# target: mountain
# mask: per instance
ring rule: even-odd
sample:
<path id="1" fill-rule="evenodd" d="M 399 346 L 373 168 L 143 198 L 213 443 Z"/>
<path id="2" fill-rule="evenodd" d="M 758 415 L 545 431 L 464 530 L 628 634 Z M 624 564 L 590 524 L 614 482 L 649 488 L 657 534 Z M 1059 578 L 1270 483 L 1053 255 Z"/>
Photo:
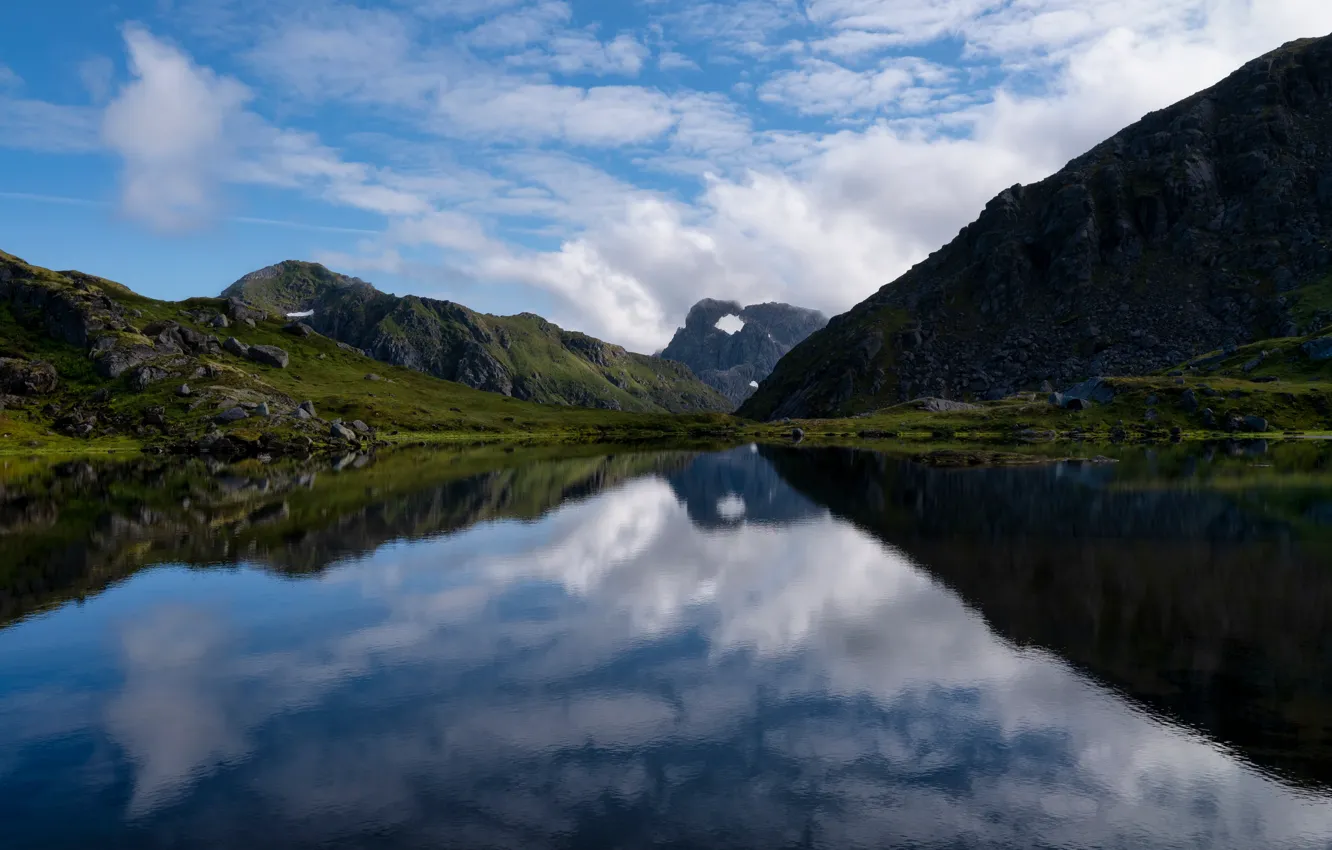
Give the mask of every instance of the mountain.
<path id="1" fill-rule="evenodd" d="M 56 272 L 0 252 L 0 450 L 87 450 L 86 439 L 103 439 L 105 446 L 233 456 L 303 454 L 324 449 L 339 450 L 426 434 L 473 440 L 506 436 L 561 441 L 628 441 L 671 437 L 711 439 L 735 425 L 722 415 L 669 416 L 533 404 L 372 360 L 359 350 L 236 298 L 195 298 L 175 303 L 146 298 L 118 283 L 76 271 Z M 720 408 L 728 403 L 676 364 L 667 364 L 666 374 L 688 376 L 673 384 L 663 379 L 659 392 L 693 393 Z"/>
<path id="2" fill-rule="evenodd" d="M 1058 384 L 1104 374 L 1138 375 L 1161 370 L 1207 352 L 1268 337 L 1288 337 L 1310 332 L 1332 321 L 1332 37 L 1295 41 L 1246 65 L 1212 88 L 1144 118 L 1037 184 L 1004 189 L 953 241 L 792 350 L 740 411 L 751 418 L 806 417 L 855 414 L 919 396 L 992 398 L 1049 381 Z"/>
<path id="3" fill-rule="evenodd" d="M 221 293 L 224 298 L 237 298 L 279 313 L 314 312 L 302 320 L 320 333 L 361 350 L 376 359 L 483 390 L 530 401 L 614 410 L 653 412 L 730 411 L 735 406 L 681 365 L 626 350 L 583 334 L 564 330 L 532 313 L 501 317 L 477 313 L 454 302 L 384 293 L 360 279 L 339 275 L 315 263 L 286 261 L 246 275 Z"/>
<path id="4" fill-rule="evenodd" d="M 752 394 L 755 386 L 769 375 L 781 357 L 811 334 L 827 324 L 827 318 L 821 312 L 774 302 L 743 307 L 736 302 L 705 299 L 695 304 L 688 313 L 684 327 L 680 327 L 660 357 L 687 364 L 700 379 L 723 394 L 737 407 Z M 733 334 L 716 327 L 718 321 L 727 316 L 736 316 L 744 326 Z"/>

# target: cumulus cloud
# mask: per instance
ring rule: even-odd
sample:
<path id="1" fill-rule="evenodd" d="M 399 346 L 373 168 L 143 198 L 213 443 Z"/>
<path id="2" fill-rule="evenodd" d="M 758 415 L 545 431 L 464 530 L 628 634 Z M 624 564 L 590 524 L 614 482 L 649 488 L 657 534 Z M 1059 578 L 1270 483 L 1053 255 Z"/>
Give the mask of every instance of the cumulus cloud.
<path id="1" fill-rule="evenodd" d="M 128 26 L 124 32 L 133 79 L 106 109 L 101 134 L 107 146 L 123 157 L 122 204 L 126 213 L 161 229 L 175 229 L 192 226 L 211 213 L 215 203 L 214 190 L 220 178 L 216 164 L 230 157 L 228 132 L 252 96 L 250 90 L 236 80 L 220 76 L 193 63 L 184 53 L 137 26 Z"/>

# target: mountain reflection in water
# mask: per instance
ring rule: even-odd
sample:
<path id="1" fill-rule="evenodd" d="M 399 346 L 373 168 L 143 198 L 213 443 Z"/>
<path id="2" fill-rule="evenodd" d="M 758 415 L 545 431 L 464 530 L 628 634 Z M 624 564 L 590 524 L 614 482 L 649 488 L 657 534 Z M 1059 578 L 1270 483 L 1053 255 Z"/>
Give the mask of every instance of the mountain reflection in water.
<path id="1" fill-rule="evenodd" d="M 1120 465 L 1061 464 L 1017 469 L 935 470 L 865 451 L 746 447 L 717 453 L 399 453 L 317 466 L 11 462 L 0 488 L 0 812 L 8 847 L 423 847 L 1326 847 L 1332 838 L 1329 657 L 1321 620 L 1330 596 L 1324 449 L 1306 447 L 1292 470 L 1273 446 L 1268 470 L 1229 452 L 1126 455 Z"/>

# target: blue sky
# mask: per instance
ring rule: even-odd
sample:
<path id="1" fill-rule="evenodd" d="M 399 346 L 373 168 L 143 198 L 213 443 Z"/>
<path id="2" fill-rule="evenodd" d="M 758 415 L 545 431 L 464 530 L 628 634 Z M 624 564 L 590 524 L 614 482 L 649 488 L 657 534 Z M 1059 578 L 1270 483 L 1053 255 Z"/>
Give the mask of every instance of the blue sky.
<path id="1" fill-rule="evenodd" d="M 698 297 L 785 301 L 835 312 L 846 309 L 947 241 L 1002 187 L 1041 178 L 1126 123 L 1214 82 L 1245 61 L 1290 39 L 1332 31 L 1332 5 L 1319 0 L 749 0 L 694 2 L 690 0 L 150 0 L 46 0 L 5 9 L 0 47 L 0 247 L 39 264 L 98 273 L 164 299 L 213 293 L 247 272 L 285 258 L 317 260 L 395 291 L 450 298 L 489 312 L 537 311 L 560 323 L 645 351 L 661 347 Z"/>

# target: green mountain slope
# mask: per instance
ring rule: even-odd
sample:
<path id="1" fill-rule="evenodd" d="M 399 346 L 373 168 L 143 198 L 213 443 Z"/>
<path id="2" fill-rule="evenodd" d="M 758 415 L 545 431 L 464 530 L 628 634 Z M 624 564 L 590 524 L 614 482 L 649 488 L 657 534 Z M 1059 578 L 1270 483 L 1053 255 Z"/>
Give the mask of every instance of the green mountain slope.
<path id="1" fill-rule="evenodd" d="M 1309 337 L 1332 320 L 1332 53 L 1332 37 L 1294 42 L 1246 65 L 1214 87 L 1140 120 L 1037 184 L 1003 190 L 953 241 L 792 350 L 739 412 L 760 419 L 858 414 L 924 396 L 958 399 L 996 399 L 1049 382 L 1058 389 L 1094 376 L 1141 376 L 1168 370 L 1207 352 L 1274 338 Z"/>
<path id="2" fill-rule="evenodd" d="M 386 365 L 320 334 L 291 334 L 287 320 L 234 299 L 199 298 L 175 303 L 146 298 L 117 283 L 77 272 L 54 272 L 0 251 L 0 450 L 69 449 L 98 437 L 102 446 L 151 444 L 222 454 L 276 454 L 369 443 L 402 433 L 433 434 L 452 439 L 519 437 L 538 439 L 649 439 L 662 436 L 704 436 L 733 426 L 720 415 L 670 416 L 541 405 L 482 391 L 405 368 Z"/>
<path id="3" fill-rule="evenodd" d="M 617 410 L 655 412 L 730 411 L 734 405 L 681 364 L 631 352 L 580 333 L 567 331 L 531 313 L 501 317 L 477 313 L 457 303 L 413 296 L 400 297 L 384 293 L 362 280 L 337 274 L 315 263 L 286 261 L 249 274 L 222 292 L 223 298 L 236 298 L 280 313 L 314 312 L 304 321 L 319 332 L 361 350 L 376 359 L 491 392 L 542 403 Z"/>

